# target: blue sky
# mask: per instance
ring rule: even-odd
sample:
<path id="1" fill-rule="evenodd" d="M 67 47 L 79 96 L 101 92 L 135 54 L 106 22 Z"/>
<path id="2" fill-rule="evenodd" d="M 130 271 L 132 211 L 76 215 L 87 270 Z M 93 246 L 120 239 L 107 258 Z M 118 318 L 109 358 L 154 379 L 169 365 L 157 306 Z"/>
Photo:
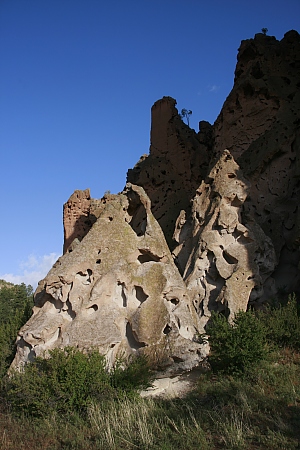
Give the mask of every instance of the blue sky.
<path id="1" fill-rule="evenodd" d="M 300 0 L 271 1 L 219 0 L 112 0 L 108 2 L 100 0 L 0 0 L 0 108 L 1 194 L 0 277 L 9 281 L 36 284 L 39 279 L 45 276 L 52 263 L 61 254 L 63 242 L 62 207 L 74 190 L 90 188 L 93 198 L 100 198 L 106 190 L 116 193 L 123 189 L 127 172 L 149 148 L 150 110 L 153 103 L 166 94 L 176 98 L 178 109 L 186 108 L 193 110 L 190 125 L 198 131 L 198 121 L 203 120 L 214 122 L 232 86 L 237 52 L 241 40 L 251 38 L 264 27 L 268 28 L 268 33 L 280 40 L 286 31 L 293 29 L 300 31 Z"/>

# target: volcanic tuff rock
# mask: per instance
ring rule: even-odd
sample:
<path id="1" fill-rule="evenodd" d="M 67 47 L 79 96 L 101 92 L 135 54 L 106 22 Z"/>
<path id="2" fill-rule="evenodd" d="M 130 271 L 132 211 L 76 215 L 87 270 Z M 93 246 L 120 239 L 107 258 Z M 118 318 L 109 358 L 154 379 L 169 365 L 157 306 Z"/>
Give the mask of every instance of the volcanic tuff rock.
<path id="1" fill-rule="evenodd" d="M 199 329 L 199 319 L 190 301 L 187 289 L 174 263 L 163 234 L 152 214 L 149 199 L 141 187 L 128 184 L 123 193 L 112 197 L 103 207 L 96 222 L 79 244 L 71 251 L 64 254 L 51 269 L 45 280 L 40 282 L 36 292 L 33 315 L 19 333 L 18 342 L 18 350 L 13 366 L 17 366 L 23 362 L 37 356 L 54 347 L 69 346 L 77 346 L 84 349 L 96 347 L 113 363 L 117 355 L 139 352 L 148 355 L 156 366 L 166 367 L 174 364 L 179 368 L 191 368 L 203 358 L 199 344 L 194 340 Z"/>
<path id="2" fill-rule="evenodd" d="M 176 101 L 170 97 L 164 97 L 152 106 L 152 116 L 150 154 L 142 156 L 134 168 L 128 171 L 126 189 L 119 195 L 106 195 L 100 200 L 91 199 L 89 190 L 75 192 L 64 206 L 64 227 L 65 235 L 64 254 L 40 283 L 36 292 L 33 317 L 19 332 L 17 352 L 13 365 L 17 367 L 50 348 L 71 345 L 83 348 L 97 346 L 113 365 L 116 353 L 147 353 L 157 365 L 174 371 L 194 367 L 205 357 L 208 348 L 197 342 L 213 310 L 221 311 L 231 320 L 239 309 L 245 310 L 249 303 L 256 305 L 282 291 L 300 293 L 299 249 L 300 235 L 299 193 L 300 185 L 300 35 L 295 31 L 289 31 L 280 42 L 273 37 L 258 34 L 241 44 L 235 75 L 235 83 L 214 125 L 201 120 L 198 134 L 184 124 L 176 108 Z"/>

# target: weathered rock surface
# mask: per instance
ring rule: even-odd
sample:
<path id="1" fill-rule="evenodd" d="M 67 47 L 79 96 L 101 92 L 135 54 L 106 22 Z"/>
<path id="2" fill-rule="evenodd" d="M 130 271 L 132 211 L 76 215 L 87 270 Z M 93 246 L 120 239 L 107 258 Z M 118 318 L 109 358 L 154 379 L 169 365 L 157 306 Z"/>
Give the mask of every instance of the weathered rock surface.
<path id="1" fill-rule="evenodd" d="M 198 134 L 187 126 L 181 119 L 175 106 L 177 101 L 170 97 L 164 97 L 152 105 L 151 116 L 151 143 L 149 156 L 144 155 L 132 170 L 128 170 L 127 181 L 143 186 L 152 203 L 152 212 L 162 229 L 170 248 L 174 245 L 172 237 L 176 220 L 180 211 L 189 209 L 190 201 L 199 185 L 206 174 L 210 156 L 209 148 L 211 143 L 212 128 L 208 122 L 203 122 L 203 131 Z"/>
<path id="2" fill-rule="evenodd" d="M 137 352 L 147 354 L 156 366 L 166 368 L 171 365 L 184 369 L 194 367 L 203 357 L 199 344 L 193 341 L 199 329 L 199 319 L 190 301 L 186 287 L 174 263 L 163 234 L 152 214 L 150 201 L 142 188 L 128 184 L 126 189 L 122 194 L 114 196 L 103 208 L 97 220 L 81 242 L 77 243 L 73 250 L 64 254 L 53 267 L 45 279 L 40 282 L 36 292 L 33 316 L 19 332 L 18 351 L 13 366 L 17 366 L 55 347 L 74 346 L 84 349 L 96 347 L 113 363 L 116 355 L 136 353 Z"/>
<path id="3" fill-rule="evenodd" d="M 257 305 L 282 291 L 300 293 L 300 209 L 300 35 L 290 30 L 280 42 L 273 37 L 260 34 L 242 43 L 239 51 L 234 85 L 214 125 L 201 120 L 198 134 L 184 124 L 178 113 L 175 99 L 164 97 L 152 106 L 152 116 L 150 154 L 143 156 L 127 176 L 129 184 L 120 195 L 107 195 L 101 200 L 92 199 L 88 190 L 75 192 L 64 206 L 64 226 L 65 236 L 64 253 L 36 290 L 34 315 L 19 333 L 16 357 L 12 365 L 16 367 L 51 348 L 72 345 L 83 349 L 97 346 L 112 364 L 118 353 L 147 353 L 156 365 L 174 372 L 196 366 L 207 354 L 207 346 L 197 343 L 197 336 L 203 332 L 212 310 L 222 311 L 231 321 L 238 309 L 245 310 L 250 303 Z"/>
<path id="4" fill-rule="evenodd" d="M 202 326 L 205 326 L 212 310 L 223 311 L 230 321 L 238 310 L 246 310 L 251 294 L 253 301 L 262 295 L 263 284 L 274 270 L 276 263 L 276 256 L 271 240 L 266 236 L 261 228 L 251 218 L 242 218 L 242 208 L 247 196 L 250 186 L 229 151 L 225 150 L 207 177 L 207 182 L 202 182 L 193 200 L 192 211 L 188 218 L 183 210 L 177 220 L 174 238 L 179 244 L 173 253 L 182 273 L 195 307 L 201 320 Z"/>
<path id="5" fill-rule="evenodd" d="M 254 39 L 243 41 L 239 50 L 234 87 L 225 102 L 221 112 L 214 126 L 214 152 L 216 159 L 227 147 L 251 183 L 248 198 L 244 206 L 245 211 L 253 217 L 272 241 L 276 252 L 278 263 L 274 276 L 274 282 L 277 289 L 300 293 L 300 274 L 298 266 L 300 258 L 299 248 L 300 238 L 299 204 L 300 194 L 300 166 L 299 162 L 300 154 L 300 35 L 293 30 L 286 33 L 280 42 L 273 37 L 257 34 Z"/>

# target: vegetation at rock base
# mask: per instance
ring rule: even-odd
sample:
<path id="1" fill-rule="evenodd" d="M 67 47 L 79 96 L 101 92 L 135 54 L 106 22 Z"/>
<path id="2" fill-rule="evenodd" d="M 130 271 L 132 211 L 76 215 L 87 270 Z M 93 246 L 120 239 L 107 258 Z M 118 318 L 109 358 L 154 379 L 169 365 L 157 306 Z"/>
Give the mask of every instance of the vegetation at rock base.
<path id="1" fill-rule="evenodd" d="M 237 314 L 232 324 L 228 324 L 224 317 L 214 313 L 208 330 L 211 349 L 210 362 L 213 370 L 204 369 L 193 392 L 181 399 L 156 399 L 142 398 L 138 395 L 139 389 L 149 383 L 151 372 L 145 360 L 135 358 L 126 367 L 122 359 L 110 373 L 106 370 L 104 357 L 94 350 L 85 353 L 73 348 L 51 351 L 48 359 L 37 358 L 35 362 L 26 366 L 23 373 L 16 373 L 10 378 L 2 375 L 0 418 L 0 448 L 4 450 L 25 449 L 42 450 L 75 449 L 141 449 L 168 450 L 181 448 L 192 449 L 299 449 L 300 409 L 300 323 L 296 299 L 292 296 L 283 303 L 271 306 L 260 312 L 249 311 Z M 1 315 L 1 326 L 10 321 L 8 315 L 26 317 L 25 310 L 32 301 L 30 288 L 11 285 L 11 295 L 0 296 L 2 312 L 10 310 L 6 316 Z M 9 356 L 4 345 L 1 349 L 1 362 L 11 360 L 13 351 Z"/>
<path id="2" fill-rule="evenodd" d="M 27 286 L 24 284 L 16 285 L 0 280 L 0 347 L 1 351 L 0 356 L 0 376 L 2 379 L 13 359 L 15 350 L 15 342 L 18 331 L 24 323 L 25 324 L 31 315 L 33 304 L 33 290 L 31 286 Z"/>

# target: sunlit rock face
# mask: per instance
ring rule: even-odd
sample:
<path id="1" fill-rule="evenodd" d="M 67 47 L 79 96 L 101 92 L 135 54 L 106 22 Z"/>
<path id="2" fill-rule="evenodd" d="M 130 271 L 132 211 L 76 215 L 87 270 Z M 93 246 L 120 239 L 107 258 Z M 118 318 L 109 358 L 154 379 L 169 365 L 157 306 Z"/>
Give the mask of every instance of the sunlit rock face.
<path id="1" fill-rule="evenodd" d="M 212 310 L 222 311 L 231 321 L 238 310 L 246 310 L 249 300 L 255 300 L 262 295 L 263 284 L 273 271 L 276 264 L 276 255 L 271 241 L 264 233 L 257 223 L 249 218 L 242 216 L 242 208 L 247 196 L 250 186 L 229 151 L 225 150 L 209 174 L 206 181 L 202 182 L 193 200 L 192 211 L 190 217 L 182 210 L 177 220 L 174 238 L 178 244 L 173 253 L 184 279 L 203 326 L 207 323 Z"/>
<path id="2" fill-rule="evenodd" d="M 55 347 L 74 346 L 84 349 L 95 347 L 106 356 L 111 365 L 117 356 L 141 353 L 148 355 L 151 361 L 158 367 L 176 366 L 177 369 L 188 369 L 198 364 L 204 355 L 195 339 L 199 330 L 199 319 L 190 301 L 188 291 L 174 263 L 160 227 L 152 215 L 150 201 L 142 188 L 128 184 L 124 192 L 111 198 L 88 233 L 75 247 L 60 258 L 44 280 L 40 282 L 36 292 L 34 312 L 32 317 L 19 333 L 16 357 L 13 368 Z"/>

